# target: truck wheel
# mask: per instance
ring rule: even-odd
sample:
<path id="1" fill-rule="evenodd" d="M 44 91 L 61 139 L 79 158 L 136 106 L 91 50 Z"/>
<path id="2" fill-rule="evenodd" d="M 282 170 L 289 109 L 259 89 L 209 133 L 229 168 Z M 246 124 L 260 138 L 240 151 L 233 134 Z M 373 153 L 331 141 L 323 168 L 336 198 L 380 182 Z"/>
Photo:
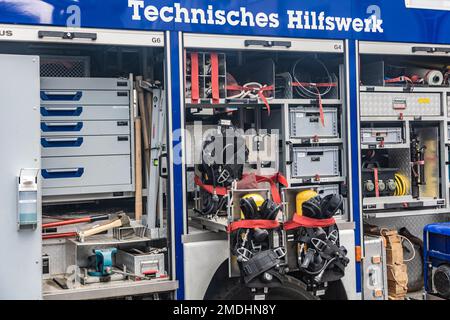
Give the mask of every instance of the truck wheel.
<path id="1" fill-rule="evenodd" d="M 266 296 L 266 300 L 318 300 L 318 298 L 309 293 L 306 289 L 306 285 L 302 282 L 295 278 L 287 275 L 283 287 L 271 288 Z M 207 299 L 216 300 L 248 300 L 253 299 L 249 288 L 240 283 L 239 278 L 231 278 L 221 285 L 221 289 L 217 292 L 209 297 Z"/>

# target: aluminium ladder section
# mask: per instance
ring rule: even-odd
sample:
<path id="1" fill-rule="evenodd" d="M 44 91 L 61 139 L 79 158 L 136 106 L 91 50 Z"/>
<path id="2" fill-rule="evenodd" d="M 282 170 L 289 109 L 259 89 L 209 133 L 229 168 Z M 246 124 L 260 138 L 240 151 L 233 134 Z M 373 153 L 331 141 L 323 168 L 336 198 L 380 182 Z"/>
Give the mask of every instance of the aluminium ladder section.
<path id="1" fill-rule="evenodd" d="M 147 226 L 150 230 L 152 238 L 160 238 L 159 229 L 162 229 L 163 225 L 162 199 L 163 192 L 160 174 L 161 166 L 160 160 L 164 150 L 166 114 L 164 95 L 164 91 L 160 90 L 153 90 L 152 119 L 151 131 L 150 162 L 150 167 L 147 174 L 147 222 Z M 156 230 L 157 222 L 159 220 L 159 228 Z"/>

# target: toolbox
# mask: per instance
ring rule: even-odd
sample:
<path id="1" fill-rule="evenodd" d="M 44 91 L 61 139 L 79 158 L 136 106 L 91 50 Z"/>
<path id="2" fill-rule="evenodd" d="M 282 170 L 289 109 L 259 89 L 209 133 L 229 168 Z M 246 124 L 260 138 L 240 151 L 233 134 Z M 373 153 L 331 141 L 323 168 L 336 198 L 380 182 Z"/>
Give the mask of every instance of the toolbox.
<path id="1" fill-rule="evenodd" d="M 441 116 L 441 97 L 439 93 L 405 93 L 365 92 L 361 92 L 360 96 L 361 116 L 366 117 L 374 116 L 375 117 L 391 117 L 393 116 L 397 118 L 401 116 Z"/>
<path id="2" fill-rule="evenodd" d="M 364 241 L 365 255 L 363 261 L 363 276 L 364 282 L 363 286 L 364 290 L 363 295 L 364 300 L 388 300 L 387 276 L 386 257 L 386 253 L 383 239 L 382 237 L 364 236 Z"/>
<path id="3" fill-rule="evenodd" d="M 166 274 L 165 269 L 164 257 L 164 253 L 153 253 L 151 249 L 144 252 L 139 250 L 134 250 L 132 249 L 127 251 L 123 250 L 118 250 L 116 256 L 116 266 L 120 268 L 125 267 L 127 271 L 137 275 L 144 276 L 155 276 L 157 279 Z M 159 252 L 159 250 L 154 251 Z"/>
<path id="4" fill-rule="evenodd" d="M 402 134 L 402 128 L 361 128 L 361 144 L 377 144 L 381 143 L 388 144 L 399 144 L 403 143 Z"/>
<path id="5" fill-rule="evenodd" d="M 324 108 L 323 110 L 325 126 L 321 124 L 320 117 L 320 113 L 319 108 L 303 107 L 294 107 L 289 109 L 290 133 L 290 138 L 309 138 L 313 137 L 324 138 L 338 138 L 338 112 L 337 108 Z"/>
<path id="6" fill-rule="evenodd" d="M 326 147 L 296 147 L 292 148 L 292 167 L 291 178 L 301 178 L 314 177 L 318 175 L 323 176 L 340 176 L 339 167 L 339 147 L 328 146 Z"/>

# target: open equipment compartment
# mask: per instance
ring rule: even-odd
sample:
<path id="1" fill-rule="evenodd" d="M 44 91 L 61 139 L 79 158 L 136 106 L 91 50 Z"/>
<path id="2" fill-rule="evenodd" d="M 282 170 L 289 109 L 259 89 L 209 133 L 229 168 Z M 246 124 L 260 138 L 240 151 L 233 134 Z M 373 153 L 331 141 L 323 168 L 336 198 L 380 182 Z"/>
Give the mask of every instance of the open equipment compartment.
<path id="1" fill-rule="evenodd" d="M 390 43 L 361 42 L 360 47 L 360 77 L 361 81 L 360 96 L 362 175 L 363 207 L 365 215 L 384 216 L 408 214 L 418 214 L 443 210 L 448 207 L 448 189 L 447 168 L 445 162 L 447 127 L 447 94 L 449 85 L 447 65 L 450 61 L 445 46 Z"/>
<path id="2" fill-rule="evenodd" d="M 407 243 L 403 244 L 404 256 L 395 263 L 392 244 L 380 249 L 379 242 L 389 238 L 396 239 L 400 235 L 422 239 L 422 231 L 427 224 L 446 221 L 445 215 L 449 209 L 448 126 L 448 112 L 449 76 L 447 67 L 450 63 L 449 51 L 446 46 L 408 43 L 359 42 L 359 94 L 361 177 L 362 216 L 364 228 L 364 261 L 373 261 L 373 255 L 379 257 L 387 253 L 374 272 L 363 272 L 363 283 L 370 283 L 378 277 L 376 288 L 366 284 L 363 289 L 363 299 L 400 299 L 412 290 L 422 290 L 413 283 L 423 282 L 423 265 L 417 262 L 421 259 L 417 250 L 415 260 Z M 402 282 L 394 283 L 391 275 L 395 266 L 403 271 L 398 278 L 408 275 Z M 403 282 L 408 289 L 399 289 Z"/>
<path id="3" fill-rule="evenodd" d="M 38 226 L 40 238 L 42 233 L 42 280 L 42 296 L 46 299 L 86 299 L 118 297 L 161 293 L 170 297 L 178 286 L 172 275 L 172 246 L 168 240 L 172 216 L 166 213 L 169 201 L 165 180 L 168 173 L 162 157 L 165 152 L 166 101 L 164 33 L 159 32 L 119 31 L 88 29 L 77 29 L 74 37 L 69 39 L 61 35 L 74 30 L 51 27 L 8 26 L 17 36 L 0 41 L 0 53 L 7 55 L 21 55 L 39 58 L 40 82 L 40 125 L 41 169 L 39 175 L 42 182 L 42 225 Z M 146 130 L 136 132 L 135 123 L 146 124 Z M 128 260 L 116 261 L 117 251 L 121 257 L 126 253 Z M 104 232 L 89 236 L 100 225 Z M 141 140 L 152 141 L 150 146 L 141 146 Z M 140 102 L 142 96 L 148 99 L 145 106 Z M 138 216 L 138 200 L 143 202 Z M 157 264 L 144 264 L 156 258 Z"/>
<path id="4" fill-rule="evenodd" d="M 233 252 L 234 237 L 225 233 L 235 221 L 245 221 L 239 207 L 239 198 L 252 197 L 264 190 L 270 191 L 266 198 L 274 198 L 272 185 L 257 178 L 262 176 L 275 178 L 279 172 L 286 178 L 285 185 L 303 190 L 308 189 L 317 190 L 319 195 L 340 194 L 344 196 L 344 205 L 336 214 L 337 224 L 342 224 L 343 246 L 354 247 L 353 228 L 349 206 L 351 193 L 348 178 L 349 165 L 348 134 L 347 82 L 345 46 L 344 41 L 328 40 L 277 38 L 270 39 L 257 37 L 184 34 L 183 40 L 184 46 L 184 107 L 186 192 L 185 211 L 189 225 L 184 243 L 185 261 L 196 261 L 206 254 L 218 268 L 222 263 L 228 265 L 227 276 L 237 277 L 240 273 Z M 208 278 L 204 279 L 191 270 L 191 266 L 185 262 L 186 273 L 190 275 L 185 284 L 187 297 L 203 298 L 206 290 L 215 281 Z M 352 292 L 354 264 L 350 264 L 347 276 L 343 281 L 346 289 Z M 242 161 L 229 167 L 223 161 L 232 158 Z M 234 140 L 224 139 L 226 130 L 230 130 Z M 206 296 L 210 296 L 219 289 L 210 287 Z M 254 175 L 259 183 L 249 182 Z M 315 294 L 323 294 L 322 290 L 315 289 Z M 283 239 L 282 244 L 284 251 L 286 246 Z M 287 262 L 279 262 L 282 267 Z"/>

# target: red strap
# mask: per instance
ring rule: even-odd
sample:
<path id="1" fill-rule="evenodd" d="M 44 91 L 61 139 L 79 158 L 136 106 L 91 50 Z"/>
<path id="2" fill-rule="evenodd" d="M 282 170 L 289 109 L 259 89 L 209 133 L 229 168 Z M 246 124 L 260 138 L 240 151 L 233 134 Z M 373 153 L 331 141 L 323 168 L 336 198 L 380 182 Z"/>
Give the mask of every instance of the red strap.
<path id="1" fill-rule="evenodd" d="M 220 196 L 226 196 L 228 192 L 227 188 L 219 186 L 215 188 L 214 187 L 213 185 L 208 185 L 204 184 L 198 176 L 195 176 L 194 179 L 195 184 L 197 185 L 206 191 L 211 194 L 214 194 L 214 190 L 216 194 Z"/>
<path id="2" fill-rule="evenodd" d="M 373 168 L 374 175 L 375 195 L 377 197 L 381 196 L 379 194 L 379 187 L 378 172 L 378 168 Z"/>
<path id="3" fill-rule="evenodd" d="M 210 58 L 211 56 L 211 75 L 212 95 L 212 100 L 213 104 L 216 104 L 220 102 L 219 89 L 219 67 L 218 54 L 216 53 L 211 53 Z"/>
<path id="4" fill-rule="evenodd" d="M 265 91 L 270 91 L 274 90 L 274 86 L 265 86 L 260 88 L 256 87 L 235 85 L 228 85 L 226 90 L 241 91 L 257 91 L 257 94 L 259 98 L 265 105 L 268 111 L 269 116 L 271 111 L 267 98 L 264 94 Z"/>
<path id="5" fill-rule="evenodd" d="M 239 229 L 274 229 L 279 227 L 280 223 L 276 220 L 239 220 L 241 221 L 232 222 L 227 228 L 227 233 L 231 233 Z"/>
<path id="6" fill-rule="evenodd" d="M 411 78 L 405 76 L 401 76 L 399 77 L 385 80 L 386 83 L 393 83 L 404 82 L 411 83 L 412 85 L 413 81 Z"/>
<path id="7" fill-rule="evenodd" d="M 288 183 L 286 178 L 282 174 L 278 173 L 276 175 L 269 177 L 265 176 L 261 176 L 255 175 L 256 182 L 259 183 L 266 182 L 270 184 L 271 188 L 271 192 L 273 201 L 278 204 L 281 203 L 281 197 L 278 188 L 276 184 L 279 183 L 284 186 L 288 188 Z M 202 188 L 204 190 L 211 194 L 215 193 L 220 196 L 226 196 L 228 192 L 228 188 L 219 186 L 215 188 L 213 185 L 208 185 L 204 184 L 198 176 L 195 176 L 194 179 L 195 184 Z M 243 177 L 247 176 L 244 173 Z"/>
<path id="8" fill-rule="evenodd" d="M 191 99 L 192 103 L 198 103 L 199 101 L 199 70 L 198 57 L 198 53 L 192 51 L 191 56 Z"/>
<path id="9" fill-rule="evenodd" d="M 286 187 L 288 187 L 287 179 L 282 175 L 279 173 L 271 177 L 261 176 L 255 175 L 257 176 L 255 176 L 257 183 L 266 182 L 270 184 L 271 190 L 272 198 L 275 203 L 280 204 L 281 202 L 281 198 L 278 187 L 277 188 L 277 183 L 279 183 Z"/>
<path id="10" fill-rule="evenodd" d="M 322 99 L 319 88 L 322 87 L 337 87 L 337 83 L 313 83 L 297 82 L 293 82 L 292 85 L 294 87 L 309 87 L 313 88 L 317 91 L 318 95 L 318 99 L 320 116 L 322 126 L 325 126 L 324 119 L 324 113 L 323 108 Z"/>
<path id="11" fill-rule="evenodd" d="M 291 230 L 296 229 L 300 227 L 316 228 L 323 227 L 328 227 L 334 225 L 336 222 L 334 218 L 324 219 L 317 219 L 311 218 L 304 216 L 300 216 L 294 213 L 294 215 L 293 220 L 285 223 L 284 225 L 284 229 L 287 230 Z"/>

